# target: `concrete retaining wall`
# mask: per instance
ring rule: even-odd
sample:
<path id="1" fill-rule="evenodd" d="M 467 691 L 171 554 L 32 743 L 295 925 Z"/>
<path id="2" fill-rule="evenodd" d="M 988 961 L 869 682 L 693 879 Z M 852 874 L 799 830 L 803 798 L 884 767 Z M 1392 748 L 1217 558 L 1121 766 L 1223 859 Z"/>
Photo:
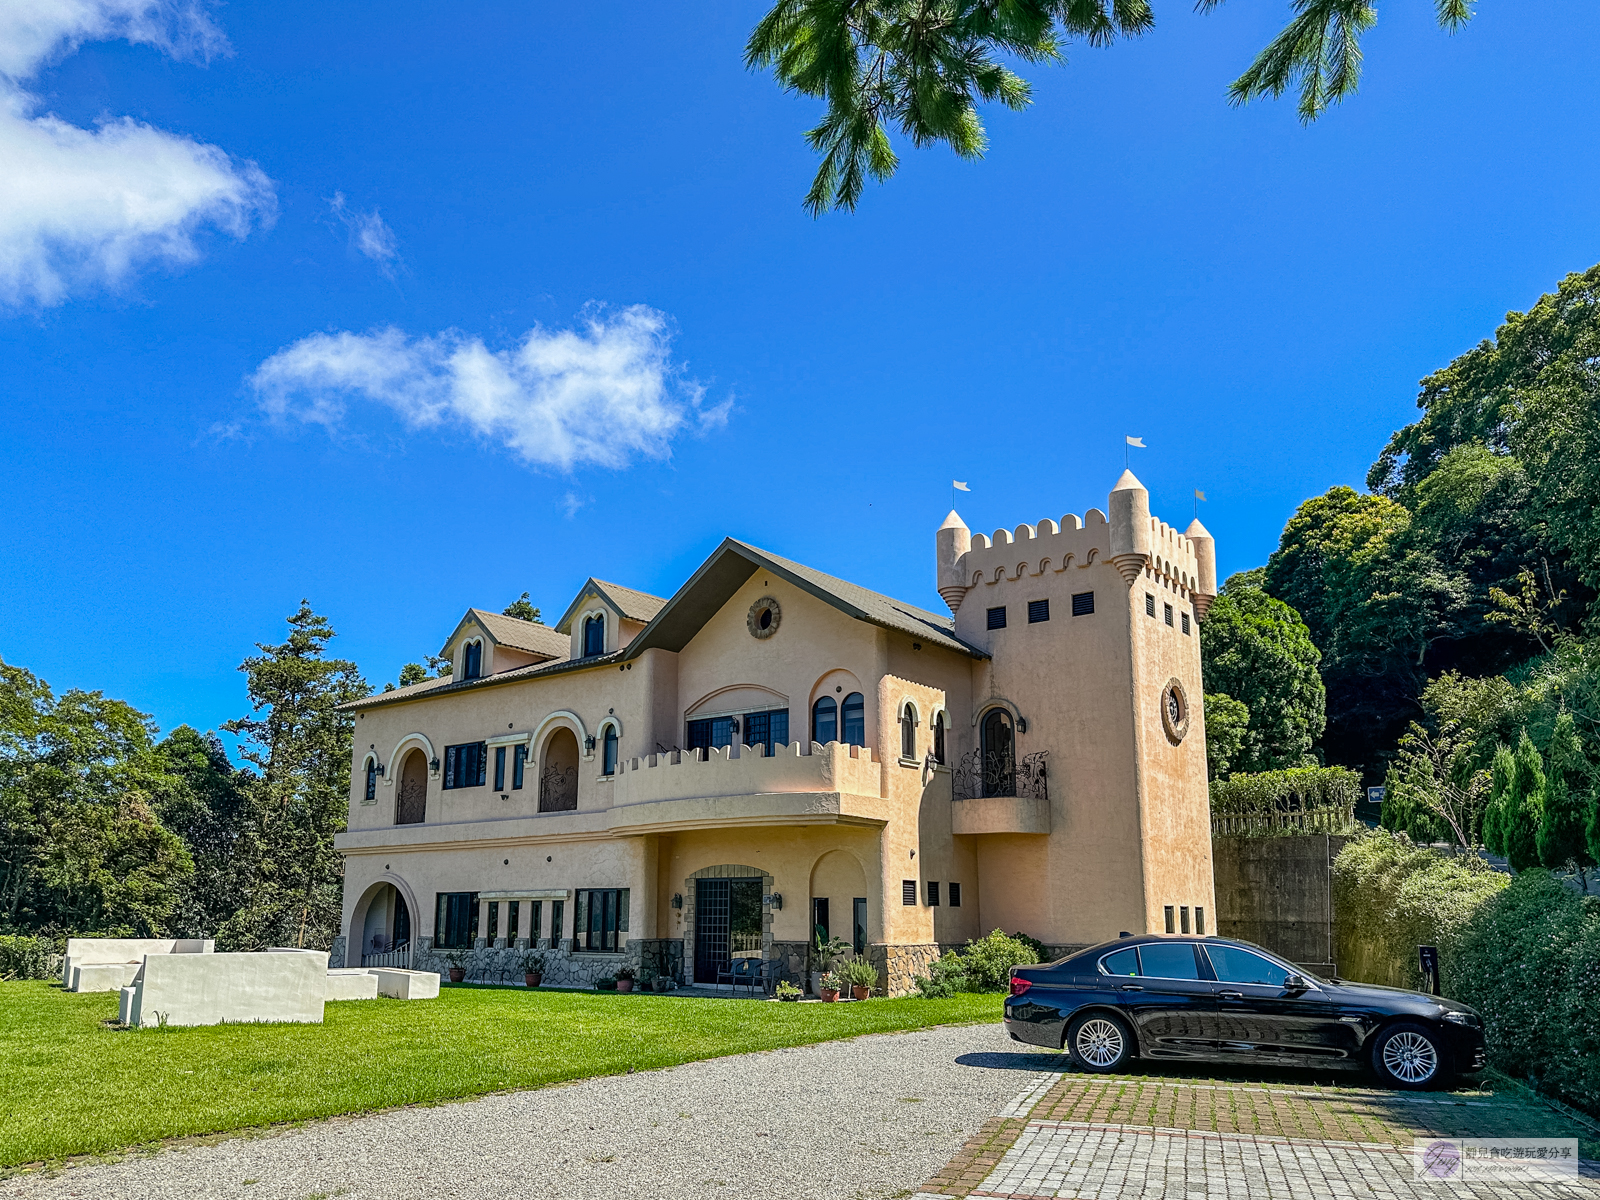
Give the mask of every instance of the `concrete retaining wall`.
<path id="1" fill-rule="evenodd" d="M 277 954 L 152 954 L 147 957 L 135 983 L 124 991 L 124 1023 L 138 1027 L 211 1025 L 226 1022 L 322 1022 L 327 988 L 327 955 L 321 951 Z"/>
<path id="2" fill-rule="evenodd" d="M 1275 837 L 1214 837 L 1212 851 L 1215 876 L 1216 933 L 1256 943 L 1313 972 L 1331 975 L 1335 970 L 1331 863 L 1349 839 L 1342 836 L 1318 834 Z"/>

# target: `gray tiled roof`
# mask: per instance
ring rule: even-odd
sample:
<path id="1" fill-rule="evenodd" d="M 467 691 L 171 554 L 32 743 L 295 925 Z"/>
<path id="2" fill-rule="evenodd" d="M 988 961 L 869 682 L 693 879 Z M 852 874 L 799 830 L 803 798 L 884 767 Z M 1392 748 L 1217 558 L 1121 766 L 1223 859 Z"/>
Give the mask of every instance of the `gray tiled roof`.
<path id="1" fill-rule="evenodd" d="M 570 639 L 547 626 L 498 613 L 474 608 L 468 611 L 499 644 L 543 656 L 565 658 L 570 653 Z"/>

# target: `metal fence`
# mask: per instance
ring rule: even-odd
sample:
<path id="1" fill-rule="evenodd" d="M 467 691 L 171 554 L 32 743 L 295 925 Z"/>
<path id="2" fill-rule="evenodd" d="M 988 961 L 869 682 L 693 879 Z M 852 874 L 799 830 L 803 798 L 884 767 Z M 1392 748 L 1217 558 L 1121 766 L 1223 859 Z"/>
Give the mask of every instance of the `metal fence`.
<path id="1" fill-rule="evenodd" d="M 963 800 L 990 797 L 1012 797 L 1048 799 L 1046 761 L 1049 751 L 1041 751 L 1024 756 L 1019 762 L 1006 755 L 993 754 L 985 755 L 981 749 L 965 754 L 952 769 L 953 800 Z"/>

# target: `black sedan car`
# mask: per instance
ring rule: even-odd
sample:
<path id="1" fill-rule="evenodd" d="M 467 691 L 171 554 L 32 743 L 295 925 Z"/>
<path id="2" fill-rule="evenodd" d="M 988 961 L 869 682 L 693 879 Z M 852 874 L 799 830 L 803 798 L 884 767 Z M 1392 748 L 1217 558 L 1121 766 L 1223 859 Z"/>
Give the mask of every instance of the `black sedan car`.
<path id="1" fill-rule="evenodd" d="M 1132 1058 L 1319 1068 L 1370 1068 L 1390 1087 L 1415 1090 L 1441 1086 L 1457 1075 L 1479 1071 L 1485 1064 L 1483 1022 L 1474 1010 L 1441 997 L 1387 987 L 1318 978 L 1250 943 L 1219 937 L 1145 935 L 1104 943 L 1050 964 L 1012 968 L 1011 993 L 1005 1001 L 1005 1027 L 1015 1040 L 1067 1050 L 1078 1068 L 1099 1074 L 1123 1070 Z"/>

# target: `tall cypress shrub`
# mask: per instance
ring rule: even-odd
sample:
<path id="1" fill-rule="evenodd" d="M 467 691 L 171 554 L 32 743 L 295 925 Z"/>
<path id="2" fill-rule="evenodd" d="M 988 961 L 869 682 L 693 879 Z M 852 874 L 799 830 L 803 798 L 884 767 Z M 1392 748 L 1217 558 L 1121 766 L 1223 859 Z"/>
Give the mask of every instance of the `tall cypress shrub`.
<path id="1" fill-rule="evenodd" d="M 1505 824 L 1504 815 L 1506 801 L 1515 773 L 1515 760 L 1510 748 L 1501 743 L 1494 756 L 1491 771 L 1491 791 L 1483 822 L 1483 843 L 1489 852 L 1498 855 L 1505 855 L 1504 828 Z"/>
<path id="2" fill-rule="evenodd" d="M 1515 770 L 1502 809 L 1502 837 L 1505 855 L 1514 870 L 1522 871 L 1539 865 L 1537 833 L 1542 820 L 1546 782 L 1542 758 L 1525 729 L 1515 752 Z"/>
<path id="3" fill-rule="evenodd" d="M 1543 865 L 1557 870 L 1575 866 L 1581 874 L 1596 862 L 1589 852 L 1587 835 L 1594 801 L 1588 787 L 1587 765 L 1571 713 L 1564 712 L 1558 717 L 1547 751 L 1548 774 L 1544 807 L 1537 838 L 1538 855 Z"/>

